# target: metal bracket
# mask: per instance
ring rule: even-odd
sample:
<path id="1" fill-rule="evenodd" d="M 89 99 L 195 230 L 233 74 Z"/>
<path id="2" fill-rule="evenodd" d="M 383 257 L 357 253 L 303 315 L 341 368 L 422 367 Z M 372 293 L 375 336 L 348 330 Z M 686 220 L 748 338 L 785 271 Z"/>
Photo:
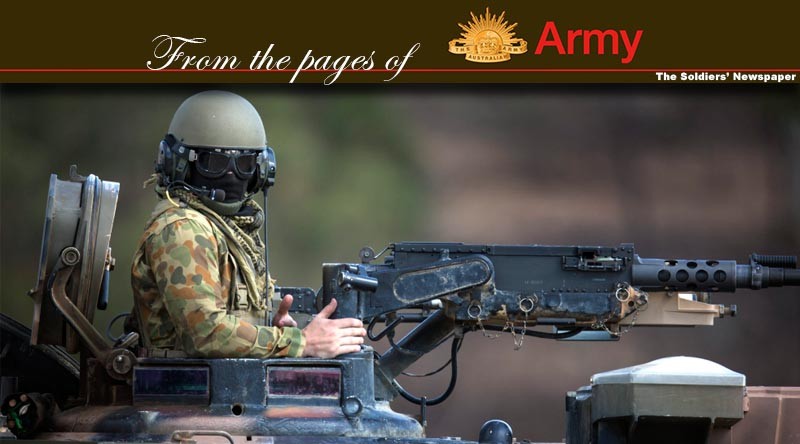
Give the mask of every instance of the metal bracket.
<path id="1" fill-rule="evenodd" d="M 68 297 L 65 289 L 75 266 L 68 266 L 57 271 L 50 290 L 51 299 L 56 307 L 75 330 L 96 358 L 105 363 L 105 367 L 108 373 L 113 379 L 122 380 L 130 380 L 133 368 L 137 361 L 135 355 L 127 349 L 118 348 L 112 349 L 104 340 L 102 336 Z"/>
<path id="2" fill-rule="evenodd" d="M 70 165 L 69 171 L 69 175 L 70 181 L 75 182 L 85 182 L 87 177 L 79 174 L 77 169 L 77 165 L 73 164 L 74 165 Z"/>

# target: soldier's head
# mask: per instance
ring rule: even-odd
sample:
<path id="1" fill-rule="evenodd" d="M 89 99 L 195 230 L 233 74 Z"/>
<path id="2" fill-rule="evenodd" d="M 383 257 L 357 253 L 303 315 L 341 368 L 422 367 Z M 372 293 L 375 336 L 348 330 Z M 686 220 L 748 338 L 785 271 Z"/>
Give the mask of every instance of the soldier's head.
<path id="1" fill-rule="evenodd" d="M 252 104 L 241 96 L 226 91 L 206 91 L 192 96 L 185 100 L 175 112 L 166 135 L 160 144 L 156 170 L 160 177 L 160 184 L 168 189 L 176 187 L 187 189 L 207 200 L 229 203 L 240 202 L 274 183 L 275 168 L 274 153 L 268 146 L 263 123 L 259 114 Z"/>

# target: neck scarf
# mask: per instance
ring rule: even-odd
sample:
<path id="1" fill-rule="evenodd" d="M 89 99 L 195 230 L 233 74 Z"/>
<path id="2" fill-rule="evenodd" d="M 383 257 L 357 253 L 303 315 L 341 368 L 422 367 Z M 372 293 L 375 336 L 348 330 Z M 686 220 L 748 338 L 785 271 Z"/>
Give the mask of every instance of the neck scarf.
<path id="1" fill-rule="evenodd" d="M 225 215 L 213 210 L 206 205 L 201 198 L 186 190 L 178 188 L 170 190 L 160 186 L 156 186 L 157 194 L 175 204 L 173 197 L 178 198 L 191 208 L 206 216 L 223 234 L 227 241 L 230 252 L 238 265 L 248 291 L 248 300 L 253 309 L 262 310 L 266 309 L 265 298 L 259 296 L 265 293 L 266 283 L 269 278 L 264 260 L 264 246 L 258 232 L 264 221 L 264 213 L 261 207 L 252 199 L 248 199 L 241 203 L 240 209 L 233 214 L 232 207 L 220 208 L 221 213 L 232 213 Z M 258 277 L 267 275 L 263 286 L 258 285 Z"/>

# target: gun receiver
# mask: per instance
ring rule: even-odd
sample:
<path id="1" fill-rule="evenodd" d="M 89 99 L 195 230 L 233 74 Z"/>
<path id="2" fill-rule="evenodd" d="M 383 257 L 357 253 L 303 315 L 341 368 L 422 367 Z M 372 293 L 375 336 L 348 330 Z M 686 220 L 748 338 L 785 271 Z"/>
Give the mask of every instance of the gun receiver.
<path id="1" fill-rule="evenodd" d="M 759 289 L 787 285 L 800 285 L 800 270 L 796 269 L 796 257 L 751 255 L 748 265 L 725 260 L 647 259 L 635 254 L 633 244 L 623 244 L 617 247 L 588 246 L 554 246 L 468 245 L 457 243 L 396 243 L 389 247 L 390 254 L 382 264 L 371 264 L 370 256 L 361 264 L 324 264 L 323 269 L 322 305 L 336 297 L 340 305 L 335 316 L 354 317 L 367 321 L 402 309 L 416 308 L 432 299 L 443 299 L 448 316 L 457 321 L 490 323 L 526 320 L 530 324 L 594 328 L 616 324 L 646 306 L 650 292 L 671 295 L 687 292 L 694 294 L 693 299 L 707 303 L 709 292 L 734 292 L 737 288 Z M 726 314 L 725 307 L 714 306 L 717 313 Z"/>

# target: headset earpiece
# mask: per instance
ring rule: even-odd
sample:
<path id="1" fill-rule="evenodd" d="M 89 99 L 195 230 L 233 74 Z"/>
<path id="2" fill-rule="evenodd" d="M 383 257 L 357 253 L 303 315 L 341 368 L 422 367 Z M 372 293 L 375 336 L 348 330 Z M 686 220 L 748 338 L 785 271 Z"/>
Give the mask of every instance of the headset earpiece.
<path id="1" fill-rule="evenodd" d="M 276 162 L 274 150 L 270 147 L 265 147 L 267 148 L 263 151 L 263 155 L 265 158 L 265 182 L 263 185 L 265 189 L 270 187 L 275 184 L 276 171 Z"/>
<path id="2" fill-rule="evenodd" d="M 258 158 L 257 179 L 252 192 L 256 193 L 260 191 L 266 191 L 269 187 L 273 186 L 275 182 L 276 166 L 274 150 L 270 147 L 267 147 L 259 153 Z"/>
<path id="3" fill-rule="evenodd" d="M 166 142 L 166 141 L 162 139 L 159 144 L 158 153 L 155 168 L 155 172 L 158 173 L 163 174 L 167 171 L 165 166 L 167 153 L 169 151 L 169 147 Z"/>
<path id="4" fill-rule="evenodd" d="M 167 136 L 159 142 L 158 152 L 155 167 L 155 172 L 160 176 L 159 181 L 159 185 L 164 186 L 168 186 L 171 181 L 171 168 L 168 167 L 171 163 L 172 154 L 171 149 L 167 141 Z"/>
<path id="5" fill-rule="evenodd" d="M 189 158 L 189 150 L 185 147 L 179 144 L 176 138 L 172 134 L 168 134 L 159 142 L 159 151 L 155 171 L 160 174 L 162 178 L 162 186 L 168 185 L 172 182 L 179 181 L 185 181 L 187 178 Z"/>

